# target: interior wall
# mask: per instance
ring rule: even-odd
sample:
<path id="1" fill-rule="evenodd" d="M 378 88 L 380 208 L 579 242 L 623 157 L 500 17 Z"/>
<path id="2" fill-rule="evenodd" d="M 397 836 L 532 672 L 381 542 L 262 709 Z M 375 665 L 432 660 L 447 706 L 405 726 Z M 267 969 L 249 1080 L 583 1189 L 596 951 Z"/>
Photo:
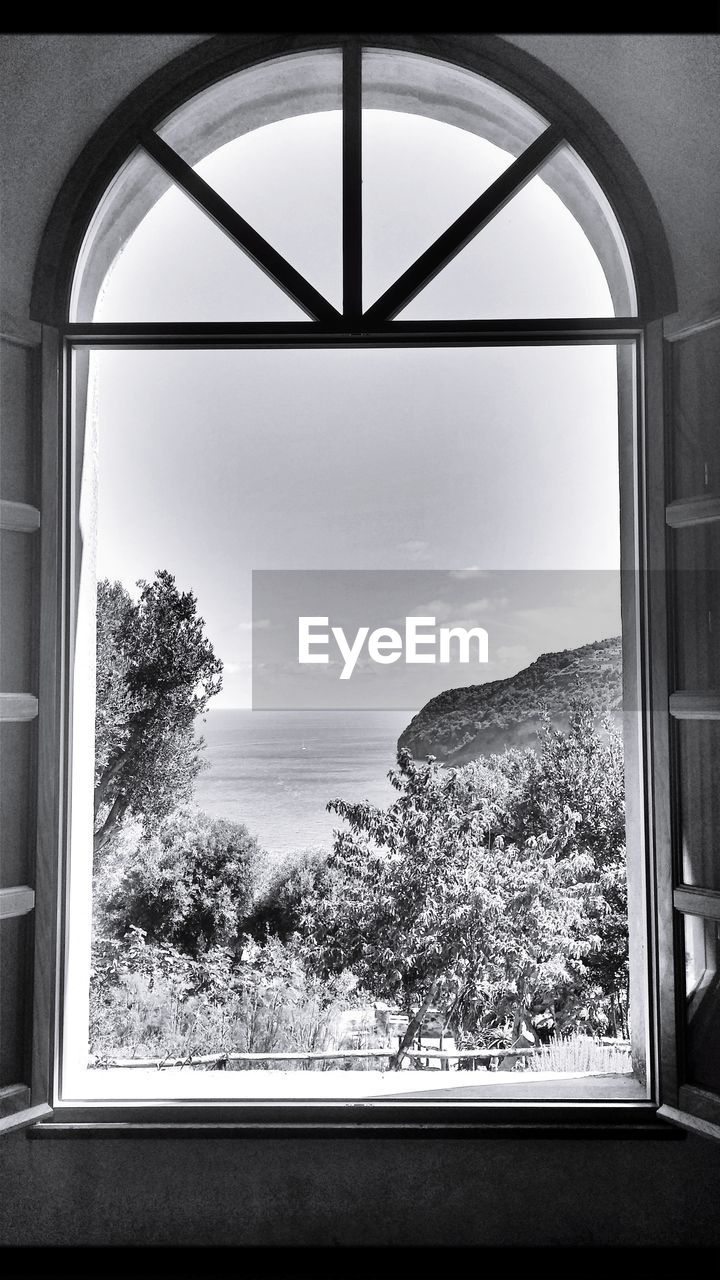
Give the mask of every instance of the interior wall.
<path id="1" fill-rule="evenodd" d="M 114 108 L 151 74 L 206 36 L 185 34 L 131 35 L 58 34 L 54 35 L 0 35 L 0 78 L 3 99 L 0 162 L 4 179 L 2 185 L 0 283 L 3 312 L 20 320 L 28 318 L 31 282 L 39 240 L 55 198 L 71 166 L 86 143 Z"/>
<path id="2" fill-rule="evenodd" d="M 681 308 L 717 298 L 720 291 L 720 247 L 717 234 L 717 211 L 720 206 L 720 36 L 712 35 L 512 35 L 503 37 L 552 68 L 592 103 L 624 142 L 648 184 L 664 223 L 674 258 Z M 66 173 L 87 140 L 125 96 L 154 71 L 207 36 L 198 34 L 116 35 L 0 35 L 0 74 L 3 90 L 2 173 L 6 175 L 2 199 L 2 306 L 22 318 L 27 315 L 30 281 L 40 234 Z M 18 156 L 32 156 L 32 164 L 18 164 Z"/>
<path id="3" fill-rule="evenodd" d="M 625 144 L 649 187 L 665 227 L 675 269 L 680 310 L 704 306 L 720 299 L 720 237 L 718 231 L 720 192 L 720 35 L 511 35 L 504 38 L 544 62 L 589 100 Z"/>
<path id="4" fill-rule="evenodd" d="M 16 1134 L 4 1140 L 0 1153 L 0 1241 L 9 1245 L 431 1246 L 720 1246 L 720 1219 L 717 1208 L 720 1179 L 720 1146 L 693 1137 L 681 1142 L 429 1139 L 219 1140 L 35 1139 Z"/>
<path id="5" fill-rule="evenodd" d="M 696 1137 L 681 1142 L 504 1140 L 132 1140 L 32 1139 L 22 1133 L 0 1140 L 0 1242 L 8 1244 L 121 1244 L 720 1245 L 720 1146 Z M 720 38 L 683 36 L 532 36 L 507 37 L 562 75 L 592 102 L 624 141 L 650 188 L 664 222 L 674 258 L 682 307 L 692 308 L 720 295 L 717 213 L 720 203 L 720 93 Z M 4 328 L 27 324 L 32 273 L 42 228 L 65 175 L 87 139 L 125 95 L 158 67 L 204 37 L 197 35 L 59 35 L 0 36 L 0 72 L 4 103 L 2 250 L 0 268 Z M 36 462 L 23 408 L 10 409 L 2 418 L 3 440 L 12 439 L 12 466 L 2 474 L 2 496 L 32 502 L 32 488 L 23 487 Z M 32 768 L 28 763 L 2 795 L 2 841 L 32 840 Z M 32 641 L 33 615 L 20 569 L 18 595 L 11 602 L 18 653 Z M 12 403 L 22 401 L 21 374 Z"/>

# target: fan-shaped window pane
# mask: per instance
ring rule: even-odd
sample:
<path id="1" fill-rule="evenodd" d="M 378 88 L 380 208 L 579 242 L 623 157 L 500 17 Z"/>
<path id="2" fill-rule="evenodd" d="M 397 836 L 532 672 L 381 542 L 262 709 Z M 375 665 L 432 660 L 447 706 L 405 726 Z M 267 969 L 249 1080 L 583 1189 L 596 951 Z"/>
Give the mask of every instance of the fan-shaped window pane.
<path id="1" fill-rule="evenodd" d="M 295 272 L 340 312 L 343 292 L 343 204 L 353 192 L 343 188 L 343 56 L 339 49 L 293 54 L 231 75 L 193 97 L 158 126 L 156 135 L 191 177 L 193 171 L 287 263 L 287 288 Z M 370 307 L 548 128 L 548 121 L 516 96 L 473 72 L 412 53 L 370 48 L 362 57 L 362 240 L 344 251 L 362 258 L 363 304 Z M 626 245 L 607 198 L 579 156 L 565 144 L 491 218 L 455 258 L 398 314 L 407 320 L 627 315 L 636 313 L 635 289 Z M 141 149 L 132 156 L 110 186 L 85 237 L 74 292 L 70 319 L 83 321 L 182 320 L 297 320 L 306 315 L 209 217 L 182 194 L 183 171 L 168 167 L 180 187 Z M 352 153 L 352 129 L 345 141 Z"/>
<path id="2" fill-rule="evenodd" d="M 158 127 L 158 134 L 335 306 L 342 306 L 342 55 L 337 49 L 288 56 L 229 76 L 192 98 Z"/>
<path id="3" fill-rule="evenodd" d="M 363 53 L 363 295 L 365 307 L 371 304 L 547 127 L 545 119 L 515 96 L 485 78 L 438 60 L 393 50 L 369 49 Z"/>
<path id="4" fill-rule="evenodd" d="M 537 174 L 477 233 L 467 246 L 398 314 L 401 319 L 539 318 L 592 316 L 601 317 L 635 313 L 636 305 L 629 262 L 625 246 L 610 207 L 585 166 L 569 147 L 563 147 L 543 165 Z"/>
<path id="5" fill-rule="evenodd" d="M 512 162 L 512 156 L 485 139 L 439 121 L 386 110 L 364 110 L 363 115 L 363 303 L 368 308 L 417 259 Z"/>
<path id="6" fill-rule="evenodd" d="M 363 51 L 362 74 L 362 108 L 390 110 L 442 120 L 485 138 L 515 156 L 526 149 L 550 123 L 525 102 L 496 83 L 476 73 L 434 58 L 392 49 L 368 48 Z"/>
<path id="7" fill-rule="evenodd" d="M 251 320 L 260 322 L 307 320 L 305 313 L 185 194 L 143 150 L 135 152 L 108 189 L 85 238 L 70 317 L 77 321 L 119 322 Z"/>
<path id="8" fill-rule="evenodd" d="M 192 166 L 229 141 L 267 125 L 290 117 L 341 109 L 342 102 L 342 55 L 340 50 L 329 49 L 289 55 L 245 69 L 224 78 L 191 98 L 162 122 L 156 129 L 160 136 Z"/>
<path id="9" fill-rule="evenodd" d="M 342 309 L 342 115 L 338 110 L 293 118 L 269 125 L 227 143 L 195 166 L 198 173 L 317 289 L 334 306 Z"/>

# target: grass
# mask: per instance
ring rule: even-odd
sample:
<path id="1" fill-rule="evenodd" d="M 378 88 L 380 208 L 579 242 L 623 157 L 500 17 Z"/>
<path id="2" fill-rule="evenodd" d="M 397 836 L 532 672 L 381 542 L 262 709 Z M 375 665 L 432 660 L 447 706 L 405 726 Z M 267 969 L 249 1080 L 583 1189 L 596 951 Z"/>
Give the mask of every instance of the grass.
<path id="1" fill-rule="evenodd" d="M 613 1045 L 604 1045 L 587 1036 L 576 1035 L 565 1039 L 553 1039 L 538 1052 L 528 1056 L 528 1070 L 535 1072 L 588 1072 L 600 1074 L 628 1073 L 631 1069 L 630 1051 Z"/>

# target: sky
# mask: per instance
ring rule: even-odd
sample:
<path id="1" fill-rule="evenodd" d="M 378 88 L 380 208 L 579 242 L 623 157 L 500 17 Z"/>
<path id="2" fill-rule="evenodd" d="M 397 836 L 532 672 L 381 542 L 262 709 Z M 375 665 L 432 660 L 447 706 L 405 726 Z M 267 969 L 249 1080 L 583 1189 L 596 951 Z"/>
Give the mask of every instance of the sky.
<path id="1" fill-rule="evenodd" d="M 252 570 L 399 571 L 397 614 L 435 604 L 439 622 L 481 617 L 477 573 L 523 571 L 494 582 L 490 661 L 477 680 L 510 675 L 541 654 L 619 633 L 619 544 L 616 350 L 613 346 L 391 350 L 135 351 L 92 353 L 99 464 L 97 573 L 132 585 L 166 567 L 183 590 L 194 589 L 209 638 L 225 666 L 224 688 L 214 707 L 251 705 Z M 578 224 L 539 176 L 411 303 L 408 318 L 613 314 L 602 269 Z M 376 298 L 437 234 L 509 164 L 513 157 L 462 129 L 398 112 L 370 111 L 364 123 L 365 303 Z M 340 289 L 340 117 L 336 111 L 271 124 L 224 146 L 197 167 L 335 305 Z M 96 320 L 302 319 L 301 312 L 181 193 L 171 189 L 150 211 L 114 263 L 95 315 Z M 384 692 L 389 705 L 422 705 L 425 688 L 409 686 Z M 453 591 L 428 593 L 418 573 L 453 571 Z M 584 571 L 557 594 L 558 571 Z M 447 684 L 471 684 L 463 670 L 448 672 Z"/>

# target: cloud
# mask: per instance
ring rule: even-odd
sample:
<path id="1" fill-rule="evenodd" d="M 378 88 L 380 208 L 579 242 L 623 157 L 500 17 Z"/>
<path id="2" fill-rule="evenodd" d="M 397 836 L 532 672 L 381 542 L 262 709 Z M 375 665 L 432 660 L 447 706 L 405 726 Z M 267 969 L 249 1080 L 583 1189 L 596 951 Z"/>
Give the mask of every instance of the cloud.
<path id="1" fill-rule="evenodd" d="M 412 616 L 416 616 L 434 617 L 437 622 L 442 622 L 451 617 L 453 613 L 457 611 L 458 607 L 457 603 L 449 602 L 438 598 L 425 603 L 419 604 L 413 607 Z"/>
<path id="2" fill-rule="evenodd" d="M 448 570 L 448 576 L 456 580 L 462 581 L 464 580 L 489 576 L 490 571 L 481 569 L 477 566 L 470 566 L 466 568 L 458 570 Z"/>
<path id="3" fill-rule="evenodd" d="M 507 608 L 510 604 L 510 599 L 506 596 L 500 596 L 494 597 L 486 596 L 473 601 L 463 603 L 462 608 L 471 614 L 481 614 L 498 609 Z"/>
<path id="4" fill-rule="evenodd" d="M 483 622 L 482 618 L 475 615 L 467 617 L 455 618 L 446 622 L 446 627 L 451 630 L 454 628 L 473 629 L 483 626 Z"/>
<path id="5" fill-rule="evenodd" d="M 254 630 L 265 630 L 271 627 L 270 619 L 263 618 L 248 622 L 244 621 L 238 624 L 237 630 L 243 632 L 248 632 Z"/>
<path id="6" fill-rule="evenodd" d="M 226 675 L 234 675 L 244 671 L 252 670 L 252 663 L 248 661 L 232 662 L 234 661 L 223 661 L 223 670 Z"/>
<path id="7" fill-rule="evenodd" d="M 510 603 L 507 597 L 494 598 L 488 596 L 472 601 L 447 601 L 439 598 L 414 606 L 413 616 L 433 616 L 437 623 L 455 626 L 480 625 L 484 615 L 494 610 L 507 607 Z M 457 616 L 462 613 L 462 618 Z"/>

